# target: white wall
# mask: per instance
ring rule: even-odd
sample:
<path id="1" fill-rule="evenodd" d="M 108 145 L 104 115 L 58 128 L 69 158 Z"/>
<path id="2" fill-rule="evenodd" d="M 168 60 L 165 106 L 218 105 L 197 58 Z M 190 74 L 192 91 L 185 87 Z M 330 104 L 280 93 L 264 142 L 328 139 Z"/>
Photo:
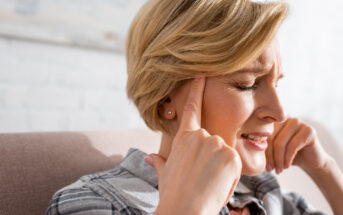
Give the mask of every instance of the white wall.
<path id="1" fill-rule="evenodd" d="M 124 55 L 117 53 L 96 51 L 28 42 L 5 38 L 0 39 L 0 132 L 100 129 L 145 127 L 133 105 L 128 102 L 125 93 L 126 72 Z M 342 3 L 337 0 L 326 4 L 318 0 L 291 1 L 291 13 L 281 28 L 279 36 L 285 71 L 285 79 L 281 80 L 279 86 L 281 98 L 288 113 L 292 115 L 321 122 L 336 138 L 343 145 L 339 135 L 343 130 L 343 91 L 341 61 L 343 46 L 343 26 Z"/>
<path id="2" fill-rule="evenodd" d="M 300 117 L 305 119 L 319 122 L 327 128 L 334 136 L 339 143 L 343 146 L 343 142 L 340 135 L 343 131 L 343 72 L 342 68 L 343 32 L 343 4 L 338 0 L 327 2 L 316 0 L 303 0 L 301 1 L 290 1 L 291 9 L 289 16 L 280 30 L 279 36 L 285 72 L 285 80 L 280 81 L 280 94 L 284 105 L 289 114 Z"/>
<path id="3" fill-rule="evenodd" d="M 46 131 L 59 130 L 85 130 L 140 127 L 144 126 L 132 104 L 130 105 L 125 93 L 126 75 L 126 68 L 124 56 L 119 54 L 56 46 L 5 39 L 0 39 L 0 132 Z"/>

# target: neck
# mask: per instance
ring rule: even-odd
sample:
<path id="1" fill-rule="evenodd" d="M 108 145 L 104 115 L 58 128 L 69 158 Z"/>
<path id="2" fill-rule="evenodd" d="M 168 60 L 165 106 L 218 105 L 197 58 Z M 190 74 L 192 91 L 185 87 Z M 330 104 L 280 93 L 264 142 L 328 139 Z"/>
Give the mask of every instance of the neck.
<path id="1" fill-rule="evenodd" d="M 172 143 L 173 139 L 169 134 L 163 133 L 162 134 L 160 148 L 158 154 L 164 158 L 166 160 L 167 160 L 169 155 L 171 151 Z"/>

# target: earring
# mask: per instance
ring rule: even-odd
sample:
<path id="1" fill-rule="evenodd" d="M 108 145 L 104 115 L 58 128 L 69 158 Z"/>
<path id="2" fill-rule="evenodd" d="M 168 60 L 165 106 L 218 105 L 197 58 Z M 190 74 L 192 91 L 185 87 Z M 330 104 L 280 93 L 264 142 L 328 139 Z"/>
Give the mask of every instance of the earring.
<path id="1" fill-rule="evenodd" d="M 169 119 L 170 120 L 175 118 L 176 116 L 175 117 L 176 113 L 175 110 L 172 108 L 165 110 L 166 111 L 164 117 L 166 118 L 164 119 Z"/>

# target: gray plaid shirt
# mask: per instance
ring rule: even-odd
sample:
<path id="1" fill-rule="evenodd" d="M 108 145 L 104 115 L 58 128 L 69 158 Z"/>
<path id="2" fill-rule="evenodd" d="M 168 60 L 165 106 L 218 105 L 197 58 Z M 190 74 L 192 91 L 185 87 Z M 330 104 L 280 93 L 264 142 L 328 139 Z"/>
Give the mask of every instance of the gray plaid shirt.
<path id="1" fill-rule="evenodd" d="M 74 183 L 68 186 L 63 188 L 55 193 L 46 211 L 46 215 L 64 215 L 68 214 L 89 215 L 110 215 L 153 214 L 159 202 L 158 181 L 157 175 L 153 168 L 144 162 L 145 153 L 138 149 L 130 148 L 123 161 L 116 168 L 101 172 L 84 176 Z M 252 215 L 257 214 L 266 214 L 277 215 L 281 214 L 294 215 L 302 214 L 307 215 L 319 215 L 324 214 L 310 208 L 306 203 L 302 197 L 294 193 L 282 193 L 279 185 L 275 177 L 271 174 L 264 172 L 262 174 L 252 177 L 242 176 L 230 201 L 230 205 L 234 207 L 248 207 Z M 218 215 L 230 215 L 229 210 L 227 206 L 224 206 Z"/>

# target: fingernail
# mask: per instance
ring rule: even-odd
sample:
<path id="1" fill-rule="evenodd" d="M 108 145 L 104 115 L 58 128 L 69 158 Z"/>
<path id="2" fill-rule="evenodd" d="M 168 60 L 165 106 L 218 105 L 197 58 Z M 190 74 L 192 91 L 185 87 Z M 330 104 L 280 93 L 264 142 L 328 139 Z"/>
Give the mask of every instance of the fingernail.
<path id="1" fill-rule="evenodd" d="M 279 168 L 276 168 L 276 173 L 279 174 L 281 172 Z"/>
<path id="2" fill-rule="evenodd" d="M 148 155 L 144 157 L 144 161 L 150 165 L 154 164 L 153 163 L 153 159 Z"/>
<path id="3" fill-rule="evenodd" d="M 273 169 L 271 164 L 269 164 L 266 166 L 266 170 L 269 172 L 273 170 L 271 169 Z"/>

